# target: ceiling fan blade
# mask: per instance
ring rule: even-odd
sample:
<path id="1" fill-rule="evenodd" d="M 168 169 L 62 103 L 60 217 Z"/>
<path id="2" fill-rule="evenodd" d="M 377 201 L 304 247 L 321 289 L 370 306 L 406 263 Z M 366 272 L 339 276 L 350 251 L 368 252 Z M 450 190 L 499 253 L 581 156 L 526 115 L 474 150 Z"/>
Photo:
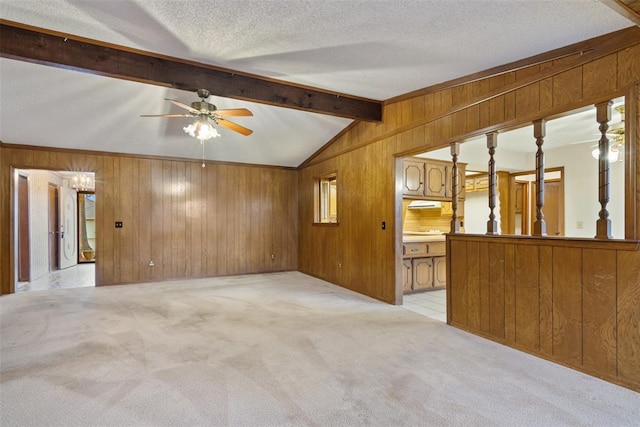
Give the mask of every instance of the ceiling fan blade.
<path id="1" fill-rule="evenodd" d="M 140 117 L 193 117 L 193 115 L 189 114 L 150 114 L 146 115 L 140 115 Z"/>
<path id="2" fill-rule="evenodd" d="M 221 118 L 217 120 L 218 124 L 229 129 L 237 132 L 243 135 L 247 136 L 253 133 L 253 131 L 247 128 L 237 124 Z"/>
<path id="3" fill-rule="evenodd" d="M 252 112 L 249 110 L 245 108 L 238 108 L 236 109 L 230 109 L 216 110 L 215 113 L 216 114 L 221 117 L 242 116 L 253 116 Z"/>
<path id="4" fill-rule="evenodd" d="M 167 100 L 179 107 L 187 110 L 196 115 L 200 113 L 199 111 L 195 109 L 190 106 L 175 100 L 174 100 L 166 98 L 164 99 Z"/>

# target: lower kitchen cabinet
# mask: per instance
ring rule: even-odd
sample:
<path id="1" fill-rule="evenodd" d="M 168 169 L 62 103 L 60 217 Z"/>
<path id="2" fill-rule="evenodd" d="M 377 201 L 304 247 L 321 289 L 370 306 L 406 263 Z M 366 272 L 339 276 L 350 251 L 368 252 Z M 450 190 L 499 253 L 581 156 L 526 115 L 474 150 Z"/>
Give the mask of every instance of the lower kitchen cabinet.
<path id="1" fill-rule="evenodd" d="M 412 275 L 412 259 L 402 259 L 402 270 L 403 292 L 407 293 L 412 291 L 413 278 Z"/>
<path id="2" fill-rule="evenodd" d="M 411 260 L 413 271 L 413 285 L 412 290 L 416 291 L 421 290 L 429 289 L 433 287 L 433 258 L 414 258 Z"/>
<path id="3" fill-rule="evenodd" d="M 424 242 L 419 241 L 415 242 L 403 242 L 402 274 L 403 292 L 408 293 L 418 292 L 436 289 L 441 289 L 446 287 L 446 243 L 443 241 L 434 241 Z"/>
<path id="4" fill-rule="evenodd" d="M 431 258 L 433 259 L 433 288 L 442 288 L 446 287 L 446 271 L 447 273 L 446 264 L 446 256 L 442 256 L 438 257 Z"/>
<path id="5" fill-rule="evenodd" d="M 403 293 L 409 293 L 437 289 L 441 289 L 446 287 L 446 256 L 408 258 L 402 259 L 402 267 Z"/>

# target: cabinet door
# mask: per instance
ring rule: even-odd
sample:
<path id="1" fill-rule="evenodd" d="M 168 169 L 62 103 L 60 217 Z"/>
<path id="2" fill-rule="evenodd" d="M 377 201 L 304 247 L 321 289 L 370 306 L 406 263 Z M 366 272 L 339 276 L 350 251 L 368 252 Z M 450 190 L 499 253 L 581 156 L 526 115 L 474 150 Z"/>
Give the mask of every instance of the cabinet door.
<path id="1" fill-rule="evenodd" d="M 413 289 L 416 290 L 431 289 L 433 286 L 433 258 L 415 258 L 412 260 L 413 278 Z"/>
<path id="2" fill-rule="evenodd" d="M 434 279 L 433 280 L 433 288 L 444 287 L 446 286 L 446 256 L 439 257 L 434 257 L 433 260 L 434 267 L 433 268 Z"/>
<path id="3" fill-rule="evenodd" d="M 425 176 L 426 180 L 425 191 L 425 195 L 429 198 L 436 198 L 441 199 L 446 197 L 447 169 L 446 165 L 442 164 L 435 164 L 425 163 Z"/>
<path id="4" fill-rule="evenodd" d="M 403 195 L 412 196 L 424 196 L 425 184 L 424 186 L 425 178 L 425 166 L 424 162 L 415 160 L 403 160 Z"/>
<path id="5" fill-rule="evenodd" d="M 411 259 L 402 259 L 402 269 L 403 291 L 405 293 L 412 291 L 413 279 L 412 264 Z"/>

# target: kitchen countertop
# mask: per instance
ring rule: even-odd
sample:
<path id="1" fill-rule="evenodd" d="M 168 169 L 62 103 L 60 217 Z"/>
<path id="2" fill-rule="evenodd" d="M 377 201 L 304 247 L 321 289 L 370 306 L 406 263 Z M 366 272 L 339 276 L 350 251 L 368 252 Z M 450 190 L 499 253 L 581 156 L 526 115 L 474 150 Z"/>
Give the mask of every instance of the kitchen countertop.
<path id="1" fill-rule="evenodd" d="M 441 241 L 445 242 L 446 238 L 444 234 L 419 233 L 403 233 L 403 242 L 428 242 Z"/>

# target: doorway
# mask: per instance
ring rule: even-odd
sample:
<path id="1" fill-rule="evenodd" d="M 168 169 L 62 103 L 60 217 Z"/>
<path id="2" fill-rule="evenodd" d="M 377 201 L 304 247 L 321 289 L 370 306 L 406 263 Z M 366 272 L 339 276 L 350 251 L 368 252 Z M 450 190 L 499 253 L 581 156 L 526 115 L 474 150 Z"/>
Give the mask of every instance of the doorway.
<path id="1" fill-rule="evenodd" d="M 78 196 L 79 190 L 73 178 L 78 173 L 72 172 L 32 169 L 15 169 L 13 175 L 14 209 L 12 213 L 15 225 L 13 229 L 15 254 L 14 261 L 15 280 L 13 288 L 14 292 L 88 286 L 95 286 L 95 263 L 79 264 L 79 251 L 80 243 L 78 213 Z M 83 192 L 90 193 L 95 199 L 93 185 L 89 188 L 82 188 Z M 91 185 L 94 181 L 94 173 L 85 173 L 81 174 L 91 177 Z M 95 252 L 95 238 L 92 242 L 91 250 Z"/>
<path id="2" fill-rule="evenodd" d="M 58 270 L 60 265 L 59 258 L 59 216 L 58 212 L 59 208 L 58 199 L 58 186 L 49 182 L 48 187 L 48 235 L 49 257 L 49 266 L 48 271 L 51 272 Z"/>
<path id="3" fill-rule="evenodd" d="M 512 229 L 506 230 L 508 234 L 525 235 L 533 235 L 533 225 L 536 220 L 536 193 L 535 170 L 510 174 L 512 202 L 509 206 L 508 213 Z M 564 219 L 564 167 L 545 169 L 544 192 L 544 203 L 542 210 L 546 226 L 547 236 L 565 236 Z"/>
<path id="4" fill-rule="evenodd" d="M 28 219 L 29 217 L 29 190 L 28 177 L 24 175 L 18 175 L 18 263 L 18 280 L 24 282 L 30 281 L 30 236 Z"/>

